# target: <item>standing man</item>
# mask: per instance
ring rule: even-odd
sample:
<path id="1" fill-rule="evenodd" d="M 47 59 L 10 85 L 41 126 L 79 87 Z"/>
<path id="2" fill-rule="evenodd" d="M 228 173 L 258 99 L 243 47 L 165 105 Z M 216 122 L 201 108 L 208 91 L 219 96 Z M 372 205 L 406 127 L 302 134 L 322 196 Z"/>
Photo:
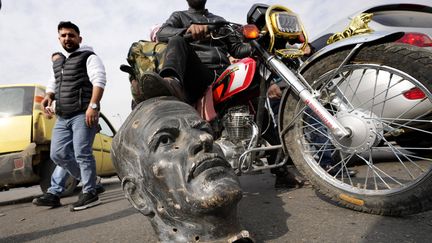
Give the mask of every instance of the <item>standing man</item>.
<path id="1" fill-rule="evenodd" d="M 100 204 L 96 189 L 96 167 L 92 147 L 98 124 L 100 105 L 106 82 L 106 73 L 101 59 L 94 53 L 92 48 L 87 46 L 80 46 L 82 40 L 78 26 L 69 21 L 59 23 L 58 28 L 59 40 L 64 50 L 60 56 L 53 63 L 53 77 L 47 86 L 47 93 L 42 102 L 45 114 L 49 116 L 53 115 L 52 105 L 55 100 L 55 111 L 57 118 L 52 135 L 50 156 L 54 163 L 68 171 L 72 176 L 81 181 L 82 189 L 78 201 L 71 205 L 71 211 L 82 210 Z M 60 196 L 64 189 L 64 182 L 66 173 L 58 173 L 54 170 L 51 180 L 51 186 L 46 194 L 32 201 L 36 206 L 60 206 Z"/>

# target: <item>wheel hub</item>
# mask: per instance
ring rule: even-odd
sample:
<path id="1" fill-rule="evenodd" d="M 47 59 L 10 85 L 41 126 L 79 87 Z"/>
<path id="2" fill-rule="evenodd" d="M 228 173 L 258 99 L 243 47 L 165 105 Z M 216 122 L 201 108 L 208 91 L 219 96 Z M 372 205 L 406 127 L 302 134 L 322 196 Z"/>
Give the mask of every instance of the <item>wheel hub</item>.
<path id="1" fill-rule="evenodd" d="M 359 153 L 364 152 L 368 150 L 379 143 L 383 134 L 383 126 L 381 122 L 377 119 L 377 116 L 370 112 L 359 109 L 357 109 L 349 112 L 347 111 L 341 111 L 336 114 L 337 119 L 346 129 L 350 130 L 351 134 L 349 137 L 341 138 L 333 137 L 333 143 L 335 147 L 347 153 Z"/>

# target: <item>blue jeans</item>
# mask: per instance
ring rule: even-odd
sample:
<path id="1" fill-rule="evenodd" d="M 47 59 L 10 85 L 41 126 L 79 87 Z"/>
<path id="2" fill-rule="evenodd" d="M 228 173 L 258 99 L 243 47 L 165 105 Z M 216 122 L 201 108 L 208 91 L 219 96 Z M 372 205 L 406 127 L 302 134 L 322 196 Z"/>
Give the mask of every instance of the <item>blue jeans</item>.
<path id="1" fill-rule="evenodd" d="M 51 177 L 51 186 L 48 190 L 49 193 L 54 194 L 59 196 L 65 191 L 66 187 L 66 182 L 70 175 L 67 170 L 66 170 L 59 166 L 56 166 L 56 167 Z M 100 184 L 96 184 L 95 188 L 98 189 L 103 188 L 102 184 L 98 183 Z"/>
<path id="2" fill-rule="evenodd" d="M 65 185 L 67 180 L 70 175 L 69 175 L 68 171 L 57 165 L 54 170 L 51 177 L 51 187 L 46 191 L 52 194 L 59 196 L 65 191 Z"/>
<path id="3" fill-rule="evenodd" d="M 96 163 L 92 151 L 92 147 L 96 132 L 98 126 L 89 127 L 86 125 L 85 118 L 85 113 L 81 113 L 70 118 L 57 117 L 56 123 L 53 129 L 51 141 L 51 149 L 50 156 L 54 163 L 58 165 L 51 176 L 51 186 L 48 190 L 48 192 L 59 196 L 64 190 L 65 183 L 69 174 L 82 182 L 82 193 L 95 193 L 96 175 Z"/>

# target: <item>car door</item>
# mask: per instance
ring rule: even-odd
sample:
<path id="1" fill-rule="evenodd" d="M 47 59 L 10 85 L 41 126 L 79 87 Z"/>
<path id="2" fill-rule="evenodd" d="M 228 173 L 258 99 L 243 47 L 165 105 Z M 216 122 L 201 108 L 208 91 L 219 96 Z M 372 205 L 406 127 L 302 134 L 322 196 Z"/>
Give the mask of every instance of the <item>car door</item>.
<path id="1" fill-rule="evenodd" d="M 102 150 L 101 148 L 102 161 L 103 161 L 101 166 L 100 175 L 108 176 L 109 175 L 114 175 L 116 172 L 111 159 L 111 148 L 112 140 L 115 134 L 115 130 L 110 123 L 106 117 L 102 114 L 101 115 L 99 121 L 100 128 L 99 135 L 101 140 L 101 144 Z"/>
<path id="2" fill-rule="evenodd" d="M 98 133 L 96 133 L 93 144 L 93 154 L 96 161 L 96 171 L 98 175 L 100 174 L 102 170 L 103 160 L 103 148 L 101 135 L 98 131 Z"/>

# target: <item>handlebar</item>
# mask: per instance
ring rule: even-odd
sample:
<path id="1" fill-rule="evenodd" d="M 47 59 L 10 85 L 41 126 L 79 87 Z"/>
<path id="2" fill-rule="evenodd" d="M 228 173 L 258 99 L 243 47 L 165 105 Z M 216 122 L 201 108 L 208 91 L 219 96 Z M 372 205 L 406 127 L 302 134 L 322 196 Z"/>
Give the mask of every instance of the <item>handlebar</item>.
<path id="1" fill-rule="evenodd" d="M 219 21 L 215 22 L 191 22 L 191 26 L 192 24 L 201 25 L 206 25 L 208 26 L 208 30 L 211 34 L 211 32 L 215 32 L 221 28 L 222 27 L 229 25 L 236 25 L 240 26 L 240 24 L 236 24 L 231 22 L 225 21 Z M 190 33 L 185 33 L 183 36 L 184 39 L 188 42 L 189 42 L 193 41 L 192 34 Z"/>

